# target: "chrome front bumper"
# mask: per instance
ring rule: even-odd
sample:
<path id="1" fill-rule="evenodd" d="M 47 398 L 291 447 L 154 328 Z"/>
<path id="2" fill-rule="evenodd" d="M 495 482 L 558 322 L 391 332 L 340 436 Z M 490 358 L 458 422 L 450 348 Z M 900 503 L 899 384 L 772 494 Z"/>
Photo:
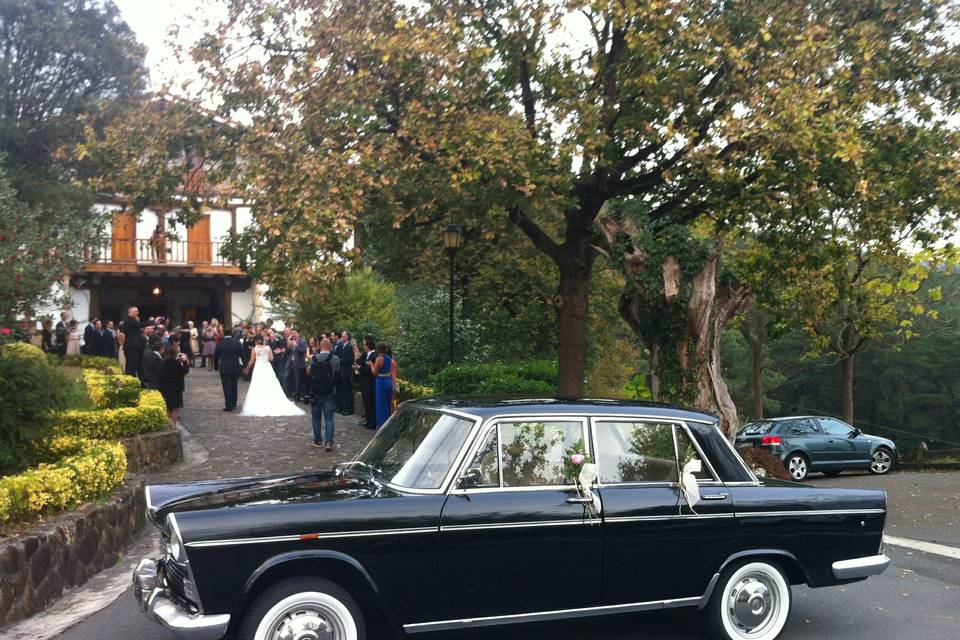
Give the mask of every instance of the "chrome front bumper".
<path id="1" fill-rule="evenodd" d="M 156 560 L 151 559 L 142 559 L 133 573 L 134 596 L 141 610 L 151 619 L 170 630 L 178 638 L 184 640 L 220 640 L 226 634 L 230 619 L 230 614 L 205 615 L 188 613 L 176 605 L 167 595 L 165 590 L 159 583 Z"/>
<path id="2" fill-rule="evenodd" d="M 833 563 L 832 570 L 835 577 L 839 580 L 846 580 L 864 578 L 883 573 L 888 567 L 890 563 L 890 559 L 885 555 L 880 555 L 872 556 L 839 561 Z"/>

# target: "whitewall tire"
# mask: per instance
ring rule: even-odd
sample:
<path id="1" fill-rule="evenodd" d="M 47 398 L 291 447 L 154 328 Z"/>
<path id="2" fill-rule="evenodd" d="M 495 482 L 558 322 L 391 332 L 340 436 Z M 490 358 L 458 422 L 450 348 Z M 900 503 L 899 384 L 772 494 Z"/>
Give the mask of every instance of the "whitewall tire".
<path id="1" fill-rule="evenodd" d="M 299 577 L 282 581 L 266 589 L 253 603 L 245 613 L 236 637 L 240 640 L 282 640 L 306 638 L 321 640 L 365 640 L 366 634 L 362 614 L 354 599 L 338 585 L 322 579 L 309 577 Z"/>
<path id="2" fill-rule="evenodd" d="M 716 640 L 773 640 L 780 635 L 789 617 L 792 601 L 790 585 L 783 573 L 775 564 L 762 560 L 742 562 L 723 571 L 707 610 L 707 622 L 709 634 Z"/>

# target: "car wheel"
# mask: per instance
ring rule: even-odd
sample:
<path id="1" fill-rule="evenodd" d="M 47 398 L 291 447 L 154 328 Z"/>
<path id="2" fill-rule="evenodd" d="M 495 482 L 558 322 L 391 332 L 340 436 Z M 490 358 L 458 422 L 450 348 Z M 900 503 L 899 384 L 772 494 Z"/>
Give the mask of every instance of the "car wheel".
<path id="1" fill-rule="evenodd" d="M 805 480 L 809 472 L 809 460 L 801 453 L 793 453 L 788 457 L 787 464 L 787 469 L 792 479 L 799 482 Z"/>
<path id="2" fill-rule="evenodd" d="M 322 638 L 326 640 L 365 640 L 366 636 L 363 618 L 359 607 L 351 596 L 338 585 L 322 579 L 309 577 L 299 577 L 282 581 L 273 585 L 260 594 L 245 613 L 236 636 L 237 640 L 285 640 L 293 638 Z"/>
<path id="3" fill-rule="evenodd" d="M 713 640 L 773 640 L 778 637 L 785 625 L 789 615 L 792 602 L 790 585 L 777 565 L 764 561 L 747 561 L 724 570 L 706 612 L 707 629 Z"/>
<path id="4" fill-rule="evenodd" d="M 871 473 L 878 475 L 882 475 L 887 473 L 893 469 L 893 455 L 891 451 L 884 447 L 879 447 L 872 456 L 870 469 Z"/>

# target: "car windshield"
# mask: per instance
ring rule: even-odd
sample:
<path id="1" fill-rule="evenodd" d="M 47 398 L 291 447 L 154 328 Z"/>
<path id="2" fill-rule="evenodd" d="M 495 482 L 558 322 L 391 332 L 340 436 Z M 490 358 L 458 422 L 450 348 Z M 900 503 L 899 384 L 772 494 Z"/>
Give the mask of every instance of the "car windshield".
<path id="1" fill-rule="evenodd" d="M 758 421 L 746 425 L 738 432 L 738 436 L 762 435 L 769 432 L 773 424 L 771 421 Z"/>
<path id="2" fill-rule="evenodd" d="M 418 489 L 440 489 L 473 427 L 472 421 L 445 413 L 408 406 L 402 407 L 348 467 L 372 474 L 376 480 L 403 488 Z"/>

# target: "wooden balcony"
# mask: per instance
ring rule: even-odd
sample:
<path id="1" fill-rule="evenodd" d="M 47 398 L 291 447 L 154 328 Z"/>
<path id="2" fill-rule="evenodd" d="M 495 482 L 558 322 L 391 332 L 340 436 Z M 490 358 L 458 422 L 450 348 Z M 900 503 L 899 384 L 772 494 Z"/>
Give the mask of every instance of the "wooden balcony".
<path id="1" fill-rule="evenodd" d="M 223 256 L 222 251 L 225 243 L 216 241 L 166 240 L 161 244 L 155 245 L 148 239 L 129 239 L 113 238 L 104 240 L 88 248 L 85 258 L 84 270 L 88 272 L 114 272 L 171 271 L 213 274 L 244 274 L 240 267 Z"/>

